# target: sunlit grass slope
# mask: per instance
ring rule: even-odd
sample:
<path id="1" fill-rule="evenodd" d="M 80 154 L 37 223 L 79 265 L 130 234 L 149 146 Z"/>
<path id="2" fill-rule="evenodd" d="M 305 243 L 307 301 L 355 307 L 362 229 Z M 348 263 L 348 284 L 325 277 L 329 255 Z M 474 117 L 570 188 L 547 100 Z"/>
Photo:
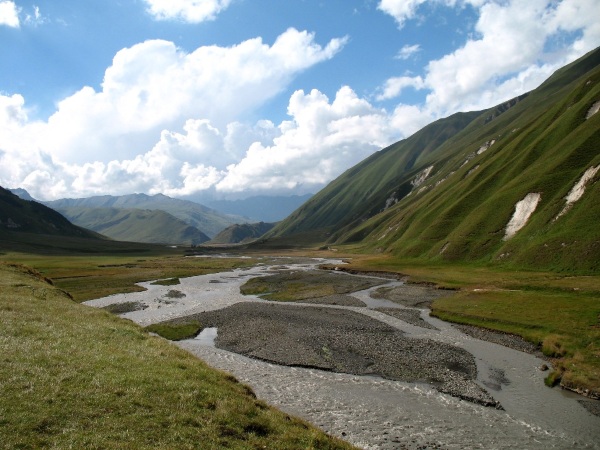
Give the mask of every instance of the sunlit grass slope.
<path id="1" fill-rule="evenodd" d="M 151 448 L 155 449 L 214 448 L 275 448 L 288 449 L 311 448 L 351 448 L 301 421 L 271 408 L 256 399 L 248 387 L 239 383 L 232 377 L 208 367 L 201 361 L 160 338 L 152 337 L 136 325 L 103 311 L 74 303 L 67 294 L 51 285 L 37 273 L 22 267 L 3 264 L 0 268 L 0 386 L 0 435 L 2 448 Z"/>

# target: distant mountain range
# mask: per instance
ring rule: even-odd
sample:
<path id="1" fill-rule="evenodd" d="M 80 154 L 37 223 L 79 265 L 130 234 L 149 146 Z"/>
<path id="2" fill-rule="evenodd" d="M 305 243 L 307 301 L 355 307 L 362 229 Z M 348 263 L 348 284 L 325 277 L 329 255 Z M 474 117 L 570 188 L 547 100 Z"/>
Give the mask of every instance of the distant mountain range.
<path id="1" fill-rule="evenodd" d="M 247 218 L 221 213 L 215 210 L 191 201 L 172 198 L 161 194 L 150 196 L 143 194 L 132 194 L 121 196 L 98 196 L 76 199 L 65 199 L 43 202 L 48 206 L 62 213 L 76 224 L 84 224 L 78 222 L 78 217 L 88 217 L 83 214 L 83 210 L 91 208 L 111 208 L 124 209 L 159 210 L 169 214 L 204 233 L 210 238 L 231 224 L 248 222 Z"/>
<path id="2" fill-rule="evenodd" d="M 173 216 L 161 210 L 108 208 L 92 208 L 74 207 L 60 209 L 61 213 L 65 215 L 69 220 L 85 228 L 92 230 L 116 240 L 145 243 L 195 245 L 203 243 L 211 239 L 206 235 L 196 228 Z"/>
<path id="3" fill-rule="evenodd" d="M 273 228 L 275 224 L 260 222 L 259 223 L 247 224 L 235 224 L 228 227 L 222 231 L 209 242 L 212 244 L 227 244 L 246 243 L 257 239 Z"/>
<path id="4" fill-rule="evenodd" d="M 347 171 L 318 193 L 267 234 L 268 242 L 350 244 L 363 251 L 431 261 L 475 261 L 502 264 L 508 267 L 526 267 L 564 271 L 599 271 L 600 267 L 600 123 L 600 50 L 596 49 L 555 73 L 537 89 L 485 111 L 459 113 L 432 123 L 410 137 L 378 152 Z"/>
<path id="5" fill-rule="evenodd" d="M 94 231 L 115 240 L 132 242 L 170 244 L 195 245 L 209 241 L 215 235 L 231 224 L 248 221 L 244 218 L 221 213 L 194 202 L 176 199 L 161 195 L 149 196 L 141 193 L 123 196 L 100 196 L 77 199 L 63 199 L 43 203 L 63 218 L 82 228 Z M 19 188 L 9 190 L 22 199 L 32 203 L 36 202 L 26 190 Z M 200 230 L 199 226 L 209 231 L 210 235 Z"/>
<path id="6" fill-rule="evenodd" d="M 42 203 L 64 215 L 68 220 L 77 225 L 97 232 L 112 239 L 133 242 L 195 245 L 217 238 L 215 242 L 226 243 L 237 243 L 255 238 L 267 231 L 263 222 L 246 227 L 227 227 L 251 222 L 250 217 L 220 212 L 190 200 L 175 199 L 161 194 L 151 196 L 143 194 L 132 194 L 121 196 L 97 196 L 86 198 L 54 200 Z M 284 211 L 291 212 L 308 196 L 300 196 L 284 197 L 253 197 L 247 200 L 213 202 L 231 211 L 238 211 L 255 216 L 279 217 Z M 23 188 L 10 190 L 24 200 L 35 201 L 33 197 Z"/>

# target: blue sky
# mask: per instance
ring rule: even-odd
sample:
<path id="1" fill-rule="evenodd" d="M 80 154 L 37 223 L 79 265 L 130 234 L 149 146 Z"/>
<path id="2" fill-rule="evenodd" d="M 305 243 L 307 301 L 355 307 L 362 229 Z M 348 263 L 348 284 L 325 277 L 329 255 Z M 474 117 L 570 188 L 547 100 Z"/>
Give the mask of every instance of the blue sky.
<path id="1" fill-rule="evenodd" d="M 600 2 L 594 0 L 229 0 L 0 0 L 0 186 L 25 188 L 38 199 L 140 192 L 194 198 L 239 198 L 259 194 L 285 195 L 313 193 L 350 167 L 376 151 L 415 132 L 427 123 L 458 111 L 487 108 L 540 85 L 553 71 L 600 45 Z"/>

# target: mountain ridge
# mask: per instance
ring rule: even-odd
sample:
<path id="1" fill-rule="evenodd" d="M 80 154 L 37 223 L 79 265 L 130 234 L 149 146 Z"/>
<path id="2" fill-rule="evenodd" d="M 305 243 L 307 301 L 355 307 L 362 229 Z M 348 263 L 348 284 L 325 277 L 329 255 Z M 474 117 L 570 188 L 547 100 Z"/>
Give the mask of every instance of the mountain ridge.
<path id="1" fill-rule="evenodd" d="M 24 200 L 7 189 L 0 187 L 0 235 L 6 232 L 29 233 L 41 234 L 53 236 L 69 236 L 99 240 L 106 239 L 106 238 L 94 232 L 75 225 L 58 212 L 38 202 L 31 200 Z"/>

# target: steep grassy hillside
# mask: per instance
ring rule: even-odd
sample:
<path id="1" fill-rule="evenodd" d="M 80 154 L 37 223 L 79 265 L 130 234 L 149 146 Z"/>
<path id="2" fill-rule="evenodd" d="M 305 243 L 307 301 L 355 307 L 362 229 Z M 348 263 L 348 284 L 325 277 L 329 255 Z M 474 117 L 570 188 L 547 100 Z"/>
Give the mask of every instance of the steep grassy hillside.
<path id="1" fill-rule="evenodd" d="M 45 202 L 46 205 L 58 210 L 77 207 L 88 208 L 108 208 L 131 209 L 162 210 L 198 229 L 210 237 L 214 237 L 219 232 L 231 224 L 248 222 L 245 218 L 224 214 L 194 202 L 171 198 L 161 194 L 150 196 L 143 194 L 132 194 L 123 196 L 100 196 L 77 199 L 67 199 Z"/>
<path id="2" fill-rule="evenodd" d="M 237 224 L 229 227 L 222 231 L 209 242 L 213 244 L 222 244 L 243 243 L 255 240 L 260 237 L 273 228 L 275 224 L 260 222 L 259 223 L 247 224 Z"/>
<path id="3" fill-rule="evenodd" d="M 350 445 L 329 437 L 316 428 L 270 407 L 258 400 L 251 390 L 231 376 L 210 368 L 197 358 L 160 338 L 153 337 L 132 322 L 118 318 L 108 312 L 74 303 L 66 293 L 54 287 L 38 273 L 21 266 L 0 264 L 0 309 L 2 320 L 0 331 L 0 386 L 0 433 L 3 448 L 66 448 L 141 449 L 228 448 L 245 449 L 268 448 L 291 449 L 305 448 L 350 449 Z"/>
<path id="4" fill-rule="evenodd" d="M 500 263 L 510 266 L 557 270 L 592 272 L 600 271 L 600 228 L 596 225 L 600 212 L 600 113 L 587 117 L 590 110 L 600 99 L 600 51 L 598 49 L 557 72 L 536 90 L 484 112 L 458 114 L 431 124 L 411 137 L 377 153 L 342 175 L 268 234 L 268 238 L 288 236 L 301 232 L 328 233 L 328 243 L 353 243 L 363 251 L 391 254 L 398 257 L 448 261 L 476 261 Z M 510 226 L 516 233 L 506 231 L 516 209 L 518 213 Z M 574 186 L 585 186 L 585 192 L 579 197 L 582 190 L 575 192 Z M 567 198 L 575 201 L 568 206 Z"/>
<path id="5" fill-rule="evenodd" d="M 276 226 L 270 236 L 279 236 L 320 229 L 337 231 L 344 228 L 351 228 L 383 210 L 387 200 L 394 193 L 398 196 L 405 196 L 411 189 L 410 180 L 423 166 L 422 160 L 432 153 L 439 152 L 439 147 L 473 120 L 479 113 L 461 113 L 429 125 L 420 132 L 373 155 L 347 171 L 331 183 L 283 221 Z"/>
<path id="6" fill-rule="evenodd" d="M 98 239 L 102 239 L 102 237 L 93 232 L 74 225 L 63 216 L 57 212 L 37 202 L 24 200 L 4 188 L 0 187 L 0 240 L 9 234 L 14 234 L 31 233 L 58 236 L 66 236 L 82 238 Z"/>
<path id="7" fill-rule="evenodd" d="M 114 208 L 91 208 L 74 207 L 70 208 L 61 208 L 57 210 L 74 223 L 81 226 L 95 231 L 116 240 L 124 241 L 148 243 L 177 244 L 194 245 L 208 241 L 209 237 L 196 228 L 173 216 L 161 210 L 126 209 Z"/>

